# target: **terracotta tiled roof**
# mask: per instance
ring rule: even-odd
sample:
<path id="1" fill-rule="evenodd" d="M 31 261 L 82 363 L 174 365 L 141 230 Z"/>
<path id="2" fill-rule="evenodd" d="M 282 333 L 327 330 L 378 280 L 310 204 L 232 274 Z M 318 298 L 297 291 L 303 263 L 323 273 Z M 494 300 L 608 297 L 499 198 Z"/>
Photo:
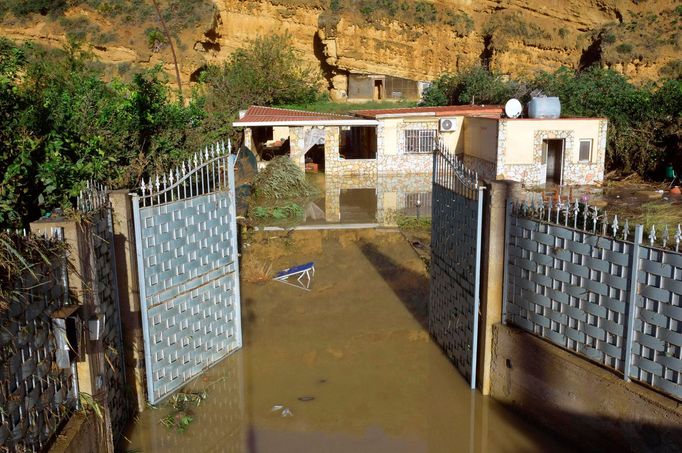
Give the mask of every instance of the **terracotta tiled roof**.
<path id="1" fill-rule="evenodd" d="M 500 117 L 503 112 L 503 107 L 499 105 L 456 105 L 454 106 L 420 107 L 368 110 L 363 110 L 352 112 L 359 116 L 367 118 L 376 118 L 384 116 L 434 116 L 438 117 L 447 116 L 475 116 Z"/>
<path id="2" fill-rule="evenodd" d="M 290 109 L 277 108 L 257 106 L 250 106 L 244 115 L 234 123 L 235 126 L 259 123 L 269 124 L 272 123 L 280 123 L 284 125 L 292 123 L 305 122 L 332 122 L 343 121 L 360 122 L 364 120 L 355 116 L 316 112 L 302 111 Z"/>

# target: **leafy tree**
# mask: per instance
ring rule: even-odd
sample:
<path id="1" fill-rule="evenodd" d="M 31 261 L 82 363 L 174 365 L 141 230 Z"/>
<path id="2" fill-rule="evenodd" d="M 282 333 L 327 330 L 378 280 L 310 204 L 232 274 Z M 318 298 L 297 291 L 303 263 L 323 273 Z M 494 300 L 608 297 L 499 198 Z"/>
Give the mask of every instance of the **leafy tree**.
<path id="1" fill-rule="evenodd" d="M 607 154 L 607 167 L 622 169 L 625 173 L 637 172 L 643 175 L 651 173 L 660 165 L 664 157 L 664 146 L 656 134 L 659 118 L 653 100 L 654 87 L 635 87 L 622 75 L 612 70 L 593 66 L 581 72 L 575 72 L 564 67 L 553 73 L 540 73 L 531 83 L 531 87 L 540 90 L 546 95 L 557 96 L 562 100 L 562 115 L 584 117 L 605 117 L 609 119 Z"/>
<path id="2" fill-rule="evenodd" d="M 517 96 L 522 88 L 519 83 L 505 79 L 501 74 L 492 72 L 480 66 L 475 66 L 456 74 L 444 74 L 434 81 L 431 87 L 426 90 L 423 97 L 422 105 L 433 105 L 466 104 L 474 102 L 478 104 L 502 104 L 512 97 Z"/>
<path id="3" fill-rule="evenodd" d="M 464 104 L 472 102 L 480 104 L 500 104 L 512 97 L 520 97 L 529 102 L 532 92 L 561 98 L 562 116 L 589 117 L 606 117 L 609 121 L 606 162 L 608 168 L 649 175 L 662 168 L 667 161 L 679 161 L 682 156 L 682 81 L 678 79 L 665 81 L 658 87 L 651 85 L 639 87 L 632 84 L 622 75 L 612 70 L 594 66 L 578 72 L 563 67 L 553 73 L 541 72 L 529 81 L 517 81 L 508 79 L 480 67 L 475 67 L 459 73 L 441 75 L 425 93 L 422 103 L 428 105 Z"/>
<path id="4" fill-rule="evenodd" d="M 29 45 L 17 46 L 6 40 L 0 40 L 0 119 L 0 173 L 3 177 L 0 192 L 0 226 L 20 226 L 38 217 L 40 213 L 61 206 L 68 206 L 88 180 L 94 179 L 115 187 L 130 187 L 152 171 L 167 170 L 188 155 L 185 144 L 188 136 L 204 116 L 199 102 L 186 106 L 172 100 L 160 67 L 135 75 L 132 83 L 127 84 L 117 80 L 107 83 L 102 80 L 100 73 L 90 67 L 88 57 L 74 45 L 61 52 L 49 52 Z"/>
<path id="5" fill-rule="evenodd" d="M 234 52 L 229 60 L 218 66 L 209 66 L 202 76 L 208 118 L 203 130 L 209 140 L 228 135 L 231 130 L 231 122 L 237 117 L 238 111 L 253 104 L 267 106 L 312 103 L 320 97 L 320 75 L 318 70 L 303 63 L 300 53 L 293 48 L 289 34 L 260 37 L 250 42 L 247 47 Z"/>

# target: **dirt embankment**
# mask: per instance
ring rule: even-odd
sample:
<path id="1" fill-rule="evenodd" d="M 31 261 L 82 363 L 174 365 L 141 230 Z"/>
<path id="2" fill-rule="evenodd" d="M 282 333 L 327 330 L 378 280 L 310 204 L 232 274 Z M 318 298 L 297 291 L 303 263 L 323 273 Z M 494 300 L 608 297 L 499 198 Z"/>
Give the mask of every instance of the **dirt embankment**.
<path id="1" fill-rule="evenodd" d="M 673 0 L 628 1 L 624 0 L 525 0 L 497 1 L 445 0 L 385 3 L 374 0 L 362 0 L 353 7 L 350 0 L 204 0 L 189 21 L 177 16 L 174 31 L 182 76 L 185 81 L 193 81 L 206 63 L 225 61 L 233 51 L 259 35 L 288 32 L 306 60 L 322 68 L 331 88 L 342 90 L 350 72 L 390 74 L 416 80 L 430 80 L 441 73 L 480 63 L 513 76 L 529 75 L 538 70 L 553 70 L 561 66 L 576 68 L 596 63 L 611 67 L 638 81 L 656 80 L 662 76 L 673 77 L 682 73 L 680 50 L 682 35 L 682 8 Z M 64 45 L 66 35 L 75 31 L 83 35 L 100 61 L 109 66 L 111 75 L 123 75 L 133 66 L 164 65 L 171 74 L 172 60 L 167 44 L 155 43 L 153 30 L 160 25 L 152 11 L 132 17 L 80 6 L 68 9 L 61 17 L 36 14 L 20 20 L 7 13 L 0 24 L 0 34 L 20 41 L 31 40 L 53 46 Z"/>

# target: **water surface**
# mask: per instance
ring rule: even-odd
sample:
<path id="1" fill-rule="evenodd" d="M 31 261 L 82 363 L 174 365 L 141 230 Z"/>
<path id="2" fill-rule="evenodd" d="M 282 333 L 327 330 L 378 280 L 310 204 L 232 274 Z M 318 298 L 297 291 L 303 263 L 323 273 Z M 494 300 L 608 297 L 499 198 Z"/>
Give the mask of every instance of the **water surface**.
<path id="1" fill-rule="evenodd" d="M 193 422 L 183 434 L 169 431 L 159 421 L 168 411 L 164 408 L 143 412 L 129 434 L 129 448 L 144 452 L 382 452 L 519 452 L 566 451 L 558 441 L 468 388 L 467 384 L 430 338 L 425 328 L 428 279 L 421 261 L 399 233 L 369 231 L 301 231 L 279 236 L 268 233 L 247 240 L 243 259 L 271 263 L 273 271 L 314 260 L 316 272 L 310 292 L 275 282 L 242 284 L 244 347 L 197 380 L 192 388 L 207 391 L 207 398 L 193 412 Z M 288 408 L 292 415 L 283 418 L 281 406 Z"/>

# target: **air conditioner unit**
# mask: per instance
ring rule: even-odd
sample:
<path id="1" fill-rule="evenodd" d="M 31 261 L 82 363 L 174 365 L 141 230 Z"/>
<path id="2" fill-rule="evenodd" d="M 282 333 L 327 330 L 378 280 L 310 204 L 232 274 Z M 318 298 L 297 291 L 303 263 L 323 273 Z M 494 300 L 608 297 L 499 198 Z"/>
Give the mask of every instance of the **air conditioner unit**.
<path id="1" fill-rule="evenodd" d="M 439 131 L 442 132 L 451 132 L 456 130 L 457 126 L 456 118 L 441 118 L 439 121 Z"/>

